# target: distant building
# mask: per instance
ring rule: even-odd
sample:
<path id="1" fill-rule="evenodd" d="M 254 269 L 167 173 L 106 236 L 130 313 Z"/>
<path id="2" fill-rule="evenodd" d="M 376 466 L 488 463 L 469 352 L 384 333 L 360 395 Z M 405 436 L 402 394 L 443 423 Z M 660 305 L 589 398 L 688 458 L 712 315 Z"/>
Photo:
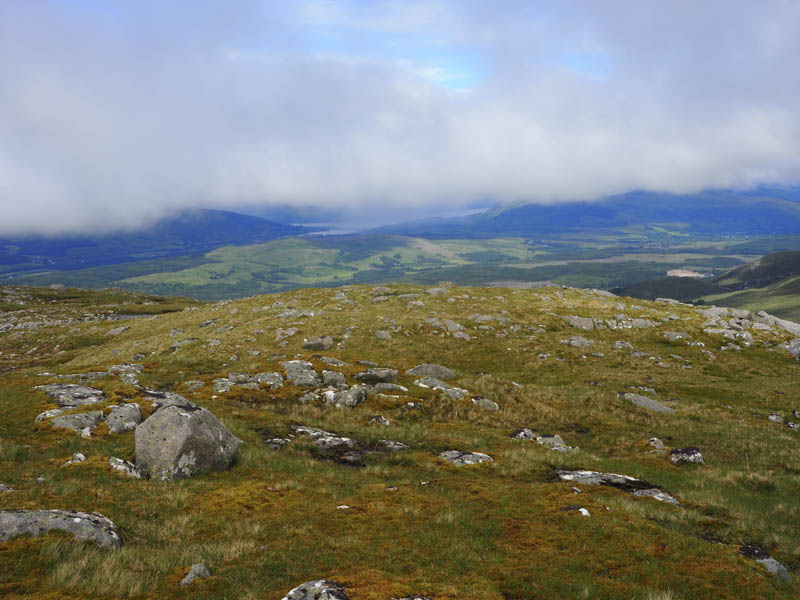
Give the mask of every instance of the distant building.
<path id="1" fill-rule="evenodd" d="M 683 269 L 673 269 L 667 271 L 667 277 L 681 277 L 700 278 L 705 276 L 700 273 L 694 271 Z"/>

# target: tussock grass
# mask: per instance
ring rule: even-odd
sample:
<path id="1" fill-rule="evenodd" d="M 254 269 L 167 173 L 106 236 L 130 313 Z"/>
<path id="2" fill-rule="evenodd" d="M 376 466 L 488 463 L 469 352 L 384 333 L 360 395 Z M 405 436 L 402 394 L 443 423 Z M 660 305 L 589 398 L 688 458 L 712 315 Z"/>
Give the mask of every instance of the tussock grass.
<path id="1" fill-rule="evenodd" d="M 303 581 L 329 576 L 348 584 L 351 598 L 384 600 L 414 593 L 440 598 L 508 599 L 549 598 L 793 598 L 798 584 L 783 584 L 737 554 L 737 544 L 757 543 L 793 571 L 800 569 L 799 434 L 764 418 L 773 410 L 788 418 L 800 404 L 797 364 L 775 347 L 781 336 L 758 331 L 756 346 L 739 353 L 720 352 L 721 341 L 702 333 L 703 318 L 688 307 L 597 297 L 572 289 L 509 290 L 452 287 L 448 296 L 432 297 L 416 286 L 392 283 L 389 301 L 373 305 L 370 287 L 353 287 L 348 293 L 355 306 L 332 301 L 337 290 L 312 289 L 214 304 L 125 322 L 131 329 L 117 337 L 104 336 L 111 323 L 60 325 L 0 336 L 0 365 L 15 365 L 0 385 L 0 481 L 16 489 L 0 495 L 0 508 L 60 508 L 101 512 L 115 521 L 126 544 L 109 551 L 58 536 L 0 542 L 0 596 L 178 598 L 188 593 L 177 585 L 192 563 L 205 561 L 213 576 L 194 583 L 189 593 L 206 598 L 278 598 Z M 65 374 L 102 370 L 137 353 L 143 354 L 142 385 L 181 393 L 215 413 L 243 442 L 232 470 L 169 483 L 131 480 L 107 467 L 107 457 L 135 458 L 133 434 L 112 435 L 101 429 L 89 440 L 32 421 L 52 403 L 33 386 L 56 380 L 37 375 L 44 370 Z M 328 334 L 343 345 L 321 353 L 353 363 L 340 369 L 350 377 L 364 368 L 355 361 L 369 360 L 401 370 L 399 382 L 410 390 L 394 399 L 372 397 L 352 410 L 298 402 L 302 389 L 212 391 L 211 380 L 236 372 L 282 371 L 278 362 L 299 357 L 328 370 L 315 353 L 302 348 L 303 337 Z M 390 455 L 370 454 L 359 469 L 316 458 L 311 441 L 300 437 L 279 452 L 263 444 L 264 435 L 286 436 L 296 422 L 357 439 L 366 450 L 385 438 L 409 444 L 410 450 Z M 641 477 L 675 494 L 681 508 L 607 488 L 550 482 L 555 468 L 582 468 Z M 559 314 L 610 318 L 617 312 L 654 319 L 673 313 L 681 318 L 653 329 L 583 333 L 568 326 Z M 416 386 L 402 371 L 423 361 L 456 368 L 458 385 L 471 393 L 461 401 Z M 675 415 L 657 415 L 635 407 L 617 395 L 632 386 L 654 387 L 659 401 L 677 397 Z M 669 448 L 700 446 L 707 465 L 677 467 L 646 444 L 655 435 Z M 93 381 L 113 403 L 135 401 L 148 413 L 152 409 L 136 388 L 108 376 Z M 535 442 L 510 439 L 507 434 L 520 427 L 561 436 L 579 451 L 556 453 Z M 436 456 L 448 448 L 484 452 L 495 461 L 457 469 Z M 466 343 L 421 323 L 429 316 L 457 321 L 474 338 Z M 698 347 L 666 343 L 661 331 L 684 330 L 717 355 L 711 360 Z M 612 347 L 621 339 L 674 365 L 667 370 Z M 94 306 L 87 292 L 78 310 L 115 310 L 112 300 L 102 293 Z M 559 342 L 578 333 L 596 341 L 590 349 L 576 349 Z M 489 314 L 509 319 L 480 330 L 470 314 Z M 282 346 L 275 340 L 275 330 L 293 325 L 301 331 Z M 477 394 L 499 403 L 499 411 L 484 411 L 469 401 Z M 314 317 L 278 318 L 288 305 L 318 313 Z M 421 292 L 424 308 L 409 308 L 396 295 Z M 75 451 L 90 457 L 85 463 L 62 467 Z M 377 413 L 393 421 L 390 427 L 368 424 Z M 189 337 L 199 341 L 173 352 L 170 344 Z M 27 309 L 46 312 L 54 309 L 33 299 Z M 571 505 L 586 507 L 592 517 L 561 509 Z M 206 386 L 191 393 L 184 383 L 200 379 Z M 392 330 L 392 340 L 377 340 L 378 329 Z M 403 406 L 413 399 L 423 407 L 410 411 Z M 69 353 L 53 354 L 57 343 Z"/>

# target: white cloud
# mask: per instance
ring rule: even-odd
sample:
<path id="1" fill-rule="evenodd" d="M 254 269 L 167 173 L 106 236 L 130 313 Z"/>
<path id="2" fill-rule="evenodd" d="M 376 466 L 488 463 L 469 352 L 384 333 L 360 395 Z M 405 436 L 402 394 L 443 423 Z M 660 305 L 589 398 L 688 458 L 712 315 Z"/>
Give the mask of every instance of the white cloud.
<path id="1" fill-rule="evenodd" d="M 286 202 L 357 207 L 374 216 L 387 207 L 461 207 L 484 197 L 504 202 L 586 199 L 637 188 L 685 192 L 708 187 L 797 181 L 800 168 L 800 86 L 795 61 L 800 54 L 800 5 L 792 2 L 565 2 L 447 3 L 245 3 L 201 2 L 116 5 L 22 3 L 0 0 L 0 172 L 1 234 L 29 231 L 51 232 L 135 226 L 173 210 L 191 206 L 219 207 Z M 326 54 L 317 47 L 314 28 L 323 24 L 348 41 L 345 47 Z M 475 79 L 467 65 L 479 56 L 482 76 L 465 94 L 448 87 L 459 74 Z M 400 55 L 374 55 L 383 34 Z M 415 56 L 406 56 L 419 39 L 426 49 Z"/>

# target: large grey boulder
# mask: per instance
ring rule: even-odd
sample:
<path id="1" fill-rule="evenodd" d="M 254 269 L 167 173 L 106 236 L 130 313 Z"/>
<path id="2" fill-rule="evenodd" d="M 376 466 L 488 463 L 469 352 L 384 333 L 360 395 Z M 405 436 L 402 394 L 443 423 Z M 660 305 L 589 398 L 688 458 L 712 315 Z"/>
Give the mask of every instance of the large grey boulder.
<path id="1" fill-rule="evenodd" d="M 95 388 L 73 384 L 48 384 L 35 387 L 41 389 L 57 403 L 60 407 L 74 407 L 99 403 L 105 401 L 105 395 L 103 391 Z"/>
<path id="2" fill-rule="evenodd" d="M 302 584 L 292 589 L 282 600 L 348 600 L 344 586 L 332 580 L 314 580 Z"/>
<path id="3" fill-rule="evenodd" d="M 154 479 L 166 480 L 189 477 L 203 472 L 227 470 L 231 466 L 240 442 L 211 412 L 199 407 L 168 407 L 158 411 L 136 428 L 135 436 L 136 456 L 136 466 L 144 475 Z"/>
<path id="4" fill-rule="evenodd" d="M 405 374 L 410 376 L 425 377 L 431 377 L 441 380 L 455 379 L 456 375 L 454 371 L 446 367 L 439 365 L 427 363 L 423 363 L 405 371 Z"/>
<path id="5" fill-rule="evenodd" d="M 636 406 L 655 412 L 666 414 L 674 413 L 676 410 L 648 397 L 633 393 L 626 393 L 622 395 L 624 399 L 629 401 Z"/>
<path id="6" fill-rule="evenodd" d="M 118 433 L 133 430 L 141 423 L 141 412 L 138 404 L 134 403 L 127 403 L 112 408 L 111 413 L 106 417 L 106 422 L 111 433 Z"/>
<path id="7" fill-rule="evenodd" d="M 0 514 L 0 543 L 20 535 L 30 535 L 34 537 L 47 534 L 51 531 L 62 531 L 73 534 L 75 540 L 92 541 L 103 547 L 118 547 L 121 542 L 116 532 L 114 523 L 104 516 L 98 513 L 90 513 L 56 510 L 2 510 Z"/>

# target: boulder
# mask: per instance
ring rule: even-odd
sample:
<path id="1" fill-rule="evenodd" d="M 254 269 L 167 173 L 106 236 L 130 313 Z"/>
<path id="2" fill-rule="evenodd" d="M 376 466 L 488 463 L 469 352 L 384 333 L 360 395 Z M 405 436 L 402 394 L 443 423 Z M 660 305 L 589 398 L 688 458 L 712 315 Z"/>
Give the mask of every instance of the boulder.
<path id="1" fill-rule="evenodd" d="M 624 399 L 639 407 L 656 412 L 667 414 L 674 413 L 676 410 L 652 399 L 642 395 L 633 393 L 624 393 L 623 396 Z"/>
<path id="2" fill-rule="evenodd" d="M 307 582 L 290 590 L 281 600 L 348 600 L 348 596 L 345 592 L 345 586 L 334 581 L 322 579 Z"/>
<path id="3" fill-rule="evenodd" d="M 577 450 L 577 448 L 567 446 L 561 436 L 554 434 L 546 434 L 535 437 L 536 441 L 552 450 L 562 452 L 572 450 Z"/>
<path id="4" fill-rule="evenodd" d="M 334 371 L 324 370 L 322 372 L 322 381 L 324 385 L 340 389 L 346 389 L 347 387 L 346 377 L 343 373 Z"/>
<path id="5" fill-rule="evenodd" d="M 271 372 L 266 373 L 260 373 L 256 374 L 254 379 L 257 383 L 269 386 L 270 388 L 281 387 L 283 386 L 283 377 L 279 373 Z"/>
<path id="6" fill-rule="evenodd" d="M 431 377 L 423 377 L 418 379 L 414 382 L 417 386 L 443 392 L 447 396 L 457 399 L 463 399 L 468 392 L 467 391 L 435 378 Z"/>
<path id="7" fill-rule="evenodd" d="M 108 330 L 105 335 L 108 336 L 116 336 L 124 333 L 128 331 L 130 327 L 124 326 L 118 326 L 118 327 Z"/>
<path id="8" fill-rule="evenodd" d="M 94 542 L 103 547 L 118 547 L 121 543 L 113 522 L 99 513 L 90 513 L 56 510 L 1 510 L 0 515 L 0 542 L 6 541 L 20 535 L 29 535 L 35 537 L 46 534 L 51 531 L 62 531 L 72 534 L 76 540 Z"/>
<path id="9" fill-rule="evenodd" d="M 454 371 L 446 367 L 439 365 L 428 363 L 423 363 L 405 371 L 405 375 L 420 377 L 431 377 L 442 380 L 454 379 L 456 375 Z"/>
<path id="10" fill-rule="evenodd" d="M 165 391 L 143 389 L 142 393 L 149 397 L 156 411 L 172 406 L 193 408 L 195 405 L 184 397 L 176 393 Z"/>
<path id="11" fill-rule="evenodd" d="M 138 404 L 134 403 L 127 403 L 112 408 L 111 412 L 106 418 L 106 422 L 111 433 L 119 433 L 135 429 L 141 422 L 141 412 Z"/>
<path id="12" fill-rule="evenodd" d="M 486 454 L 474 452 L 469 452 L 454 450 L 441 452 L 438 456 L 448 462 L 457 466 L 470 465 L 486 462 L 493 462 L 492 458 Z"/>
<path id="13" fill-rule="evenodd" d="M 330 335 L 322 336 L 317 335 L 303 341 L 303 348 L 310 350 L 330 350 L 333 346 L 333 339 Z"/>
<path id="14" fill-rule="evenodd" d="M 385 341 L 391 340 L 392 336 L 390 332 L 386 330 L 378 330 L 375 335 L 377 339 Z"/>
<path id="15" fill-rule="evenodd" d="M 374 384 L 379 383 L 394 383 L 398 376 L 398 370 L 387 368 L 372 368 L 355 375 L 355 378 L 362 383 Z"/>
<path id="16" fill-rule="evenodd" d="M 199 407 L 177 407 L 173 406 L 159 410 L 138 427 L 135 434 L 136 466 L 145 475 L 155 479 L 166 480 L 189 477 L 207 471 L 220 471 L 230 469 L 240 442 L 211 412 Z"/>

